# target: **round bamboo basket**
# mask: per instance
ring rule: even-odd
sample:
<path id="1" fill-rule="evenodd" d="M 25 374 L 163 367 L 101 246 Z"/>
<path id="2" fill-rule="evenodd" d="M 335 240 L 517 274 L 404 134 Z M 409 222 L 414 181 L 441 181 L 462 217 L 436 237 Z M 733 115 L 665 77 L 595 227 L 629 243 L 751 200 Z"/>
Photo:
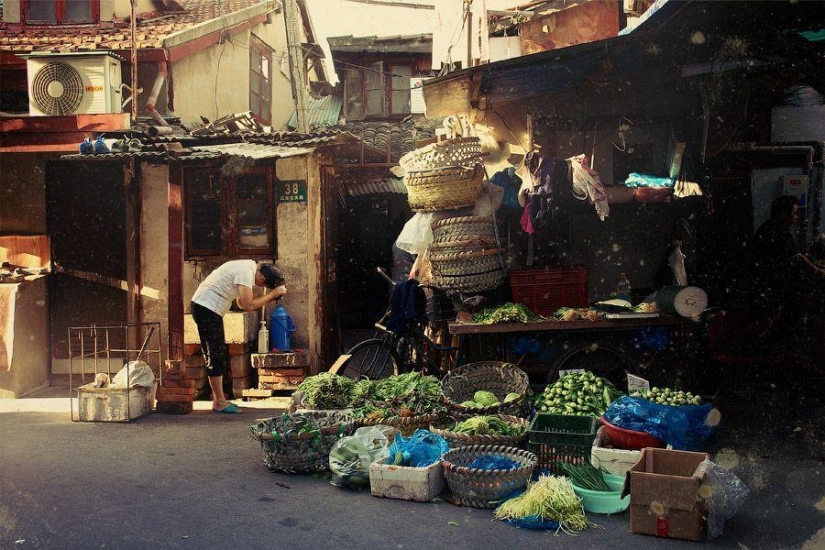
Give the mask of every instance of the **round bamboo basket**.
<path id="1" fill-rule="evenodd" d="M 398 163 L 407 171 L 414 171 L 448 167 L 475 163 L 479 161 L 481 154 L 481 148 L 480 139 L 476 137 L 459 137 L 427 145 L 409 152 L 402 156 Z"/>
<path id="2" fill-rule="evenodd" d="M 422 171 L 408 172 L 403 179 L 408 191 L 408 201 L 411 209 L 415 211 L 434 211 L 454 209 L 473 205 L 480 194 L 485 172 L 482 164 L 478 164 L 472 167 L 451 167 Z"/>
<path id="3" fill-rule="evenodd" d="M 442 254 L 434 254 L 429 257 L 432 271 L 432 284 L 437 288 L 450 291 L 467 292 L 482 292 L 496 288 L 504 282 L 507 273 L 502 257 L 504 250 L 497 248 L 463 252 L 454 252 Z"/>
<path id="4" fill-rule="evenodd" d="M 434 222 L 432 226 L 433 239 L 432 244 L 444 245 L 456 242 L 475 241 L 475 240 L 495 243 L 496 239 L 495 228 L 493 224 L 493 219 L 489 217 L 469 216 L 460 216 L 458 217 L 447 218 Z"/>
<path id="5" fill-rule="evenodd" d="M 499 361 L 483 361 L 463 365 L 448 372 L 441 381 L 440 385 L 443 400 L 452 414 L 464 417 L 471 415 L 506 414 L 517 416 L 524 416 L 529 388 L 529 378 L 522 369 L 510 363 Z M 462 403 L 473 399 L 475 391 L 484 390 L 493 393 L 499 401 L 499 404 L 485 407 L 465 407 Z M 504 397 L 510 393 L 519 393 L 517 399 L 504 403 Z"/>
<path id="6" fill-rule="evenodd" d="M 430 431 L 444 438 L 449 444 L 451 448 L 457 448 L 462 446 L 477 445 L 502 445 L 512 447 L 520 447 L 522 443 L 527 437 L 529 427 L 529 423 L 526 419 L 511 415 L 499 414 L 498 417 L 506 423 L 512 426 L 523 430 L 521 434 L 515 435 L 483 434 L 469 434 L 452 431 L 456 424 L 458 424 L 461 420 L 440 426 L 430 425 Z M 470 416 L 462 417 L 462 421 L 472 417 Z"/>
<path id="7" fill-rule="evenodd" d="M 510 495 L 526 486 L 537 465 L 537 456 L 527 451 L 512 447 L 496 445 L 471 445 L 450 450 L 441 458 L 445 479 L 455 501 L 462 505 L 478 508 L 494 508 Z M 518 464 L 517 468 L 506 470 L 496 469 L 492 470 L 468 467 L 474 460 L 485 456 L 493 456 L 506 458 Z"/>

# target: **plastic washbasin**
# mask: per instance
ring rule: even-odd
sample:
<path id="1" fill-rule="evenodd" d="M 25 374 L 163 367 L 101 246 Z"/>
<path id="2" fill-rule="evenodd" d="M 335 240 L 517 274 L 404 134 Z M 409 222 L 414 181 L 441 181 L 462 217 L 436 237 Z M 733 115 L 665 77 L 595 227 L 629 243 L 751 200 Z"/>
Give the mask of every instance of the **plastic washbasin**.
<path id="1" fill-rule="evenodd" d="M 601 421 L 604 427 L 604 434 L 615 447 L 623 449 L 634 450 L 640 450 L 646 447 L 665 448 L 665 442 L 645 432 L 631 430 L 616 426 L 610 423 L 602 416 Z"/>
<path id="2" fill-rule="evenodd" d="M 624 511 L 629 506 L 630 500 L 630 496 L 621 499 L 621 494 L 624 481 L 624 477 L 607 474 L 603 474 L 604 480 L 611 489 L 611 491 L 597 491 L 581 488 L 571 481 L 574 492 L 582 499 L 582 505 L 586 512 L 601 514 L 612 514 Z"/>

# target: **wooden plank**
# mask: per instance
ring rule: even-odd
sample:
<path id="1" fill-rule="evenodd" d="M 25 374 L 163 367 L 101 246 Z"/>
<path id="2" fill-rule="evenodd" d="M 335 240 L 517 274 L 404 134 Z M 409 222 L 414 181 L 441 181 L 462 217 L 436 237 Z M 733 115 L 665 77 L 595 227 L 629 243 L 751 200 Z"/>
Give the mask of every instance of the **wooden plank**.
<path id="1" fill-rule="evenodd" d="M 330 368 L 328 372 L 332 374 L 337 374 L 340 369 L 343 365 L 352 355 L 344 354 L 338 358 Z"/>
<path id="2" fill-rule="evenodd" d="M 681 319 L 676 316 L 663 316 L 657 318 L 635 319 L 622 319 L 591 321 L 558 321 L 552 320 L 529 323 L 501 323 L 495 324 L 465 323 L 449 323 L 449 330 L 452 335 L 464 334 L 489 334 L 523 332 L 562 331 L 595 331 L 624 330 L 652 326 L 673 326 L 681 324 Z"/>

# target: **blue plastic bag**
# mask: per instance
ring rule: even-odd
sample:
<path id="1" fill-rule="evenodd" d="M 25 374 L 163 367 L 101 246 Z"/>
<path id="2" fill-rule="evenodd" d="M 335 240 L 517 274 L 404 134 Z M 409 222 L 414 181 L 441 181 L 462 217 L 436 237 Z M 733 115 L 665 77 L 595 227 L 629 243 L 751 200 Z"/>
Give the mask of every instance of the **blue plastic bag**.
<path id="1" fill-rule="evenodd" d="M 449 450 L 449 444 L 444 438 L 425 429 L 417 429 L 408 439 L 400 434 L 395 435 L 394 440 L 389 449 L 389 455 L 392 460 L 399 451 L 404 457 L 400 464 L 404 466 L 423 467 L 428 466 L 440 460 L 441 456 Z"/>
<path id="2" fill-rule="evenodd" d="M 672 187 L 676 184 L 674 178 L 664 177 L 660 177 L 632 172 L 628 176 L 624 183 L 626 187 Z"/>
<path id="3" fill-rule="evenodd" d="M 488 470 L 509 470 L 518 468 L 519 464 L 511 459 L 497 455 L 482 455 L 470 462 L 467 467 L 472 468 Z"/>
<path id="4" fill-rule="evenodd" d="M 677 450 L 699 451 L 703 449 L 707 440 L 715 430 L 715 426 L 710 426 L 705 422 L 713 408 L 711 404 L 698 406 L 692 405 L 675 406 L 658 404 L 640 397 L 624 396 L 612 403 L 604 413 L 604 417 L 611 425 L 631 430 L 645 432 L 663 441 Z"/>

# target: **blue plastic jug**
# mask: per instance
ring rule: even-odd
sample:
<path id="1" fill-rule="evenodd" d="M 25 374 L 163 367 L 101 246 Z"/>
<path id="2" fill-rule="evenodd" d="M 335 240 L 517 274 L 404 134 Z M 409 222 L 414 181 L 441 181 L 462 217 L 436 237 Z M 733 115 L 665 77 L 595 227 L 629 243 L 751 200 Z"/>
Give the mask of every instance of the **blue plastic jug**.
<path id="1" fill-rule="evenodd" d="M 270 351 L 286 351 L 291 349 L 291 333 L 297 330 L 290 315 L 283 305 L 277 305 L 272 312 L 270 316 Z"/>

